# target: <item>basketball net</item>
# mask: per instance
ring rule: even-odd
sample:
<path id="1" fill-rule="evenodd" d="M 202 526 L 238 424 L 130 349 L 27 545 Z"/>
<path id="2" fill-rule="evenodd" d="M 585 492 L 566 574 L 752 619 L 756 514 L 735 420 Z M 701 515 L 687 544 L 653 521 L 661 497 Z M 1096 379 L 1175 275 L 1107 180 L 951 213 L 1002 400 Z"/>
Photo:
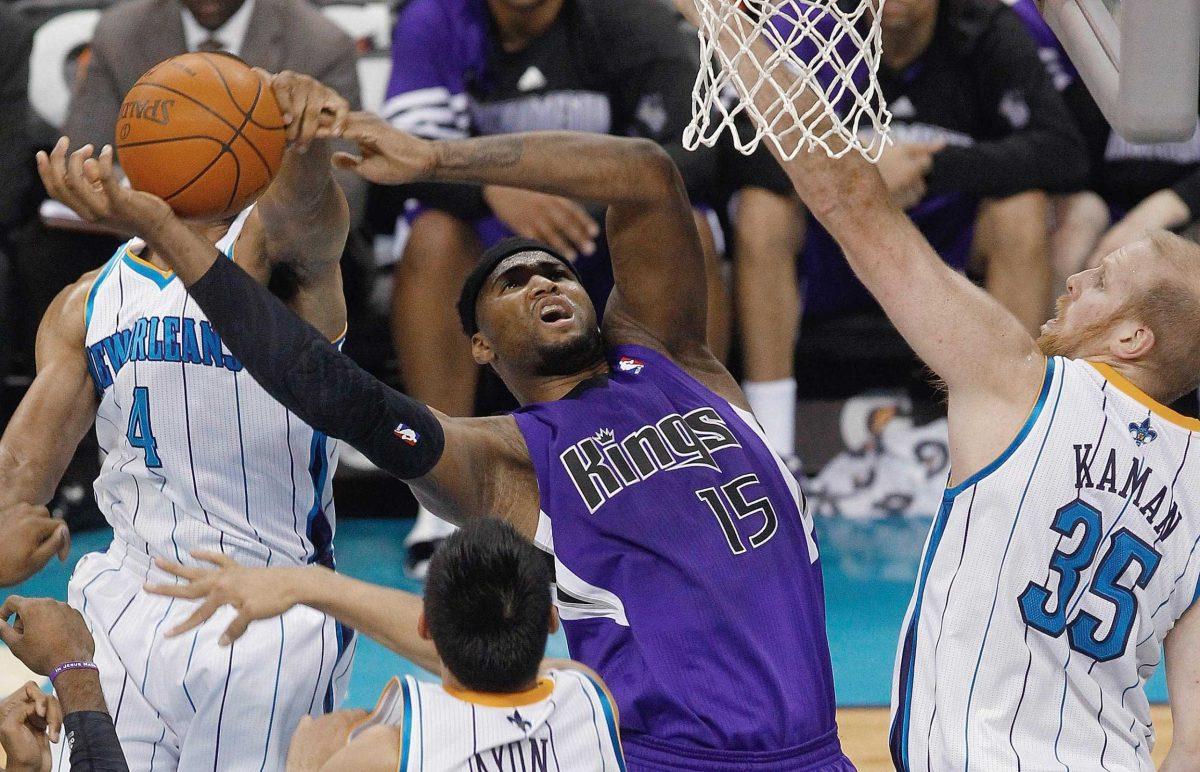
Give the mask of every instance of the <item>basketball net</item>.
<path id="1" fill-rule="evenodd" d="M 835 158 L 855 149 L 870 161 L 876 161 L 886 144 L 890 117 L 876 76 L 881 54 L 880 11 L 884 0 L 851 0 L 856 8 L 844 11 L 835 0 L 694 0 L 700 13 L 701 66 L 692 92 L 693 119 L 684 132 L 684 147 L 713 146 L 727 128 L 737 149 L 746 155 L 754 152 L 764 138 L 773 143 L 782 157 L 790 160 L 803 149 L 820 149 Z M 757 49 L 768 53 L 761 57 L 750 52 L 757 40 L 765 44 Z M 770 100 L 765 110 L 754 104 L 759 101 Z"/>

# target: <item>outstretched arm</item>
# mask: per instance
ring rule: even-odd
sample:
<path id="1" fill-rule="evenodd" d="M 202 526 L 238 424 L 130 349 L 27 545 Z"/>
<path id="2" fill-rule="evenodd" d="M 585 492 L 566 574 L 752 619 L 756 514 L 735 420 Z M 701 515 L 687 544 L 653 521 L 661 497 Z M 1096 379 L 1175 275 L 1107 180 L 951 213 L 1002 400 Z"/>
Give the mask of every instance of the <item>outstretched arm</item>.
<path id="1" fill-rule="evenodd" d="M 0 542 L 0 586 L 17 584 L 40 570 L 54 554 L 65 561 L 70 544 L 67 526 L 62 520 L 52 518 L 46 508 L 77 447 L 96 417 L 96 399 L 84 346 L 84 304 L 95 275 L 94 271 L 62 291 L 47 310 L 38 332 L 36 344 L 37 376 L 0 438 L 0 524 L 5 536 Z"/>
<path id="2" fill-rule="evenodd" d="M 912 348 L 949 387 L 951 413 L 987 404 L 997 424 L 993 446 L 956 454 L 956 474 L 982 465 L 1012 438 L 1036 397 L 1044 375 L 1045 361 L 1032 338 L 997 301 L 947 266 L 909 219 L 891 202 L 877 169 L 853 150 L 834 160 L 819 149 L 807 149 L 781 164 L 808 208 L 837 240 L 852 268 Z M 785 66 L 778 66 L 770 75 L 779 88 L 763 87 L 752 98 L 770 123 L 780 108 L 772 105 L 778 93 L 786 93 L 796 76 Z M 759 40 L 747 56 L 738 57 L 744 82 L 755 83 L 759 64 L 773 53 Z M 811 89 L 800 89 L 795 112 L 803 116 L 816 100 Z M 676 0 L 677 7 L 695 23 L 700 23 L 693 0 Z M 738 46 L 726 30 L 717 43 L 733 54 Z M 780 156 L 773 143 L 768 143 L 775 155 Z M 792 0 L 804 8 L 804 0 Z"/>
<path id="3" fill-rule="evenodd" d="M 275 94 L 287 124 L 288 147 L 279 170 L 251 212 L 240 235 L 234 257 L 247 271 L 264 281 L 278 268 L 291 273 L 295 292 L 288 302 L 298 314 L 332 340 L 342 336 L 346 323 L 346 308 L 339 265 L 349 228 L 349 210 L 344 193 L 332 174 L 330 138 L 336 134 L 349 111 L 349 103 L 340 94 L 308 76 L 286 71 L 273 75 L 261 70 L 255 70 Z"/>
<path id="4" fill-rule="evenodd" d="M 180 221 L 163 199 L 118 185 L 112 171 L 112 149 L 106 145 L 97 160 L 87 148 L 75 152 L 64 170 L 39 161 L 39 169 L 49 189 L 67 189 L 85 218 L 113 223 L 142 235 L 152 249 L 170 263 L 236 358 L 269 394 L 308 424 L 357 448 L 381 468 L 405 480 L 438 515 L 455 522 L 479 516 L 504 517 L 528 538 L 535 534 L 538 513 L 535 484 L 522 485 L 514 492 L 513 480 L 532 483 L 528 454 L 513 418 L 450 419 L 385 385 L 331 345 L 325 335 L 299 318 L 260 283 Z"/>
<path id="5" fill-rule="evenodd" d="M 463 182 L 514 187 L 608 205 L 608 237 L 616 284 L 607 312 L 606 323 L 636 330 L 671 354 L 686 354 L 706 348 L 706 297 L 703 254 L 681 178 L 665 150 L 650 140 L 561 132 L 542 132 L 431 142 L 398 131 L 376 116 L 354 112 L 348 119 L 343 136 L 360 144 L 361 157 L 336 154 L 334 162 L 380 184 L 402 184 L 416 181 Z"/>

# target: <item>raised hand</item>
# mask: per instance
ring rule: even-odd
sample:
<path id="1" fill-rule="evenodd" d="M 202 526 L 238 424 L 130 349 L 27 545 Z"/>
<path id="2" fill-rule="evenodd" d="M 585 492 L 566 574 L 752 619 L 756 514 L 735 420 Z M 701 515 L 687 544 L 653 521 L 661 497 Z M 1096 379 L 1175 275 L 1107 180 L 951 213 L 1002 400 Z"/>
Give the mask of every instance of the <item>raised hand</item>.
<path id="1" fill-rule="evenodd" d="M 335 91 L 309 76 L 286 70 L 273 75 L 256 67 L 255 72 L 269 85 L 278 102 L 287 125 L 287 137 L 292 146 L 303 152 L 313 140 L 326 139 L 339 135 L 350 110 L 349 102 Z"/>
<path id="2" fill-rule="evenodd" d="M 11 594 L 0 607 L 0 638 L 20 661 L 37 674 L 48 676 L 59 664 L 76 661 L 91 661 L 96 646 L 80 613 L 66 604 L 49 598 L 25 598 Z M 8 621 L 15 616 L 13 623 Z"/>
<path id="3" fill-rule="evenodd" d="M 6 755 L 6 769 L 10 772 L 40 772 L 51 769 L 51 759 L 50 741 L 58 742 L 62 721 L 62 709 L 56 698 L 43 692 L 34 682 L 28 682 L 0 703 L 0 743 Z"/>
<path id="4" fill-rule="evenodd" d="M 483 196 L 495 215 L 519 235 L 540 240 L 553 247 L 569 259 L 574 259 L 578 254 L 591 255 L 595 250 L 595 240 L 600 230 L 598 224 L 581 205 L 570 199 L 522 189 L 500 186 L 485 186 Z"/>
<path id="5" fill-rule="evenodd" d="M 368 180 L 380 184 L 396 185 L 427 179 L 436 165 L 437 155 L 435 144 L 395 129 L 381 118 L 371 113 L 353 112 L 345 119 L 341 137 L 356 143 L 359 148 L 359 156 L 341 152 L 333 154 L 333 162 L 336 167 L 353 171 Z"/>
<path id="6" fill-rule="evenodd" d="M 203 602 L 184 622 L 167 632 L 168 637 L 177 636 L 195 628 L 209 619 L 222 606 L 229 605 L 235 608 L 237 615 L 220 637 L 220 646 L 229 645 L 243 634 L 252 621 L 279 616 L 299 602 L 292 591 L 306 568 L 254 568 L 242 566 L 223 554 L 205 551 L 193 551 L 192 556 L 198 560 L 213 564 L 214 568 L 191 567 L 159 558 L 154 561 L 159 568 L 183 580 L 180 584 L 147 584 L 144 590 L 154 594 Z"/>
<path id="7" fill-rule="evenodd" d="M 55 554 L 62 562 L 67 559 L 71 545 L 69 528 L 62 519 L 53 518 L 45 507 L 22 503 L 0 508 L 0 522 L 4 523 L 5 537 L 0 543 L 0 586 L 10 586 L 20 583 L 39 571 Z"/>
<path id="8" fill-rule="evenodd" d="M 114 151 L 106 144 L 95 158 L 93 146 L 89 144 L 69 153 L 69 138 L 61 137 L 49 155 L 39 150 L 36 156 L 38 173 L 47 191 L 51 196 L 69 207 L 85 220 L 119 230 L 144 235 L 175 215 L 170 206 L 160 198 L 122 185 L 114 168 Z"/>

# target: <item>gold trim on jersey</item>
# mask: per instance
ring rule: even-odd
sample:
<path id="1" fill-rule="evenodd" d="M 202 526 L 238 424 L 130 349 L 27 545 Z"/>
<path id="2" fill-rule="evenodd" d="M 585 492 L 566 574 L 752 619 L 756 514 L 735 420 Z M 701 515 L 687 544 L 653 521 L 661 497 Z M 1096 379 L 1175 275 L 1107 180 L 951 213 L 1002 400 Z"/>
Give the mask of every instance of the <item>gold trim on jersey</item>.
<path id="1" fill-rule="evenodd" d="M 1157 415 L 1176 425 L 1194 432 L 1200 432 L 1200 420 L 1187 417 L 1156 401 L 1112 367 L 1106 364 L 1090 361 L 1086 361 L 1115 387 L 1141 404 Z"/>
<path id="2" fill-rule="evenodd" d="M 458 699 L 478 705 L 490 707 L 513 708 L 526 706 L 547 699 L 554 691 L 555 684 L 553 679 L 548 677 L 542 677 L 535 687 L 525 691 L 513 693 L 499 693 L 481 692 L 463 689 L 459 689 L 443 684 L 443 689 L 450 695 Z"/>
<path id="3" fill-rule="evenodd" d="M 135 262 L 156 272 L 165 279 L 169 279 L 175 276 L 175 272 L 169 269 L 165 270 L 161 268 L 149 261 L 141 257 L 126 245 L 124 249 L 125 255 Z"/>

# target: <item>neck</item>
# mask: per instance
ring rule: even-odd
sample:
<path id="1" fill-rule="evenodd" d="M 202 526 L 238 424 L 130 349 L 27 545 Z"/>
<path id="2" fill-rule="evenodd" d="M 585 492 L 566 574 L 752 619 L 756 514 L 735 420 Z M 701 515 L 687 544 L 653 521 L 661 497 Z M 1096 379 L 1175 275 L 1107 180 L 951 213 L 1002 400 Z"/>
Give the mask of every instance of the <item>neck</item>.
<path id="1" fill-rule="evenodd" d="M 507 373 L 502 374 L 502 379 L 521 405 L 560 400 L 572 391 L 578 384 L 609 371 L 608 363 L 602 359 L 585 369 L 573 374 L 561 376 L 513 376 Z"/>
<path id="2" fill-rule="evenodd" d="M 196 222 L 184 222 L 187 228 L 214 244 L 226 234 L 230 226 L 229 222 L 200 223 Z M 172 266 L 148 246 L 140 257 L 166 272 L 172 270 Z"/>
<path id="3" fill-rule="evenodd" d="M 444 688 L 457 691 L 477 691 L 461 683 L 444 665 L 442 671 L 442 684 Z M 497 694 L 514 694 L 530 690 L 536 687 L 538 684 L 539 677 L 535 675 L 534 678 L 516 688 L 510 692 L 497 692 Z"/>
<path id="4" fill-rule="evenodd" d="M 498 0 L 488 0 L 488 6 L 499 30 L 501 47 L 509 53 L 521 50 L 534 39 L 546 32 L 556 19 L 562 7 L 564 0 L 545 0 L 525 9 L 515 9 Z"/>
<path id="5" fill-rule="evenodd" d="M 885 66 L 894 71 L 902 70 L 917 60 L 928 48 L 932 41 L 936 28 L 937 18 L 935 14 L 927 20 L 922 21 L 911 27 L 902 30 L 884 31 L 882 41 L 882 59 Z"/>
<path id="6" fill-rule="evenodd" d="M 1154 369 L 1141 362 L 1132 362 L 1109 356 L 1085 357 L 1089 361 L 1107 365 L 1155 401 L 1165 406 L 1180 398 L 1183 394 L 1173 392 L 1154 371 Z"/>

